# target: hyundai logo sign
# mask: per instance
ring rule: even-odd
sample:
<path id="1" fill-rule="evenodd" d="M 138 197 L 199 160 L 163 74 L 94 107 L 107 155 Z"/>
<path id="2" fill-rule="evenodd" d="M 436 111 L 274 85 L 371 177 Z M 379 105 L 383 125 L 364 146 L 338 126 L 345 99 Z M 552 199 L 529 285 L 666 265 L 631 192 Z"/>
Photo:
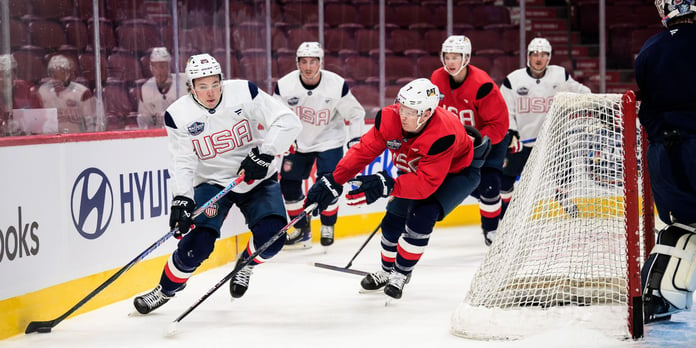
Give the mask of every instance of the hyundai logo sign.
<path id="1" fill-rule="evenodd" d="M 114 202 L 112 189 L 109 181 L 105 174 L 100 170 L 96 168 L 87 168 L 76 178 L 71 195 L 71 208 L 73 223 L 78 232 L 86 239 L 95 239 L 101 236 L 106 230 L 112 218 Z"/>

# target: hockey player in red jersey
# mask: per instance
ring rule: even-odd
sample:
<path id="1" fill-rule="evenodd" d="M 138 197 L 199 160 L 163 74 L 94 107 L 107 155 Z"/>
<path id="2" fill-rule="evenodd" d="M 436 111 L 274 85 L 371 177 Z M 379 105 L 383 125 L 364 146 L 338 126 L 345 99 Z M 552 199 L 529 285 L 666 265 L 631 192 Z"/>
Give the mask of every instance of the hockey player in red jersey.
<path id="1" fill-rule="evenodd" d="M 387 295 L 398 300 L 402 295 L 403 287 L 424 251 L 435 223 L 441 220 L 469 195 L 479 183 L 480 177 L 479 169 L 489 147 L 489 141 L 472 128 L 475 144 L 455 116 L 438 106 L 440 95 L 438 88 L 426 79 L 420 78 L 410 82 L 399 91 L 396 104 L 385 107 L 377 114 L 374 127 L 362 136 L 359 143 L 351 147 L 332 173 L 323 176 L 309 189 L 305 205 L 318 204 L 315 214 L 327 208 L 343 191 L 343 184 L 348 182 L 358 187 L 347 193 L 348 204 L 356 206 L 372 203 L 382 197 L 391 197 L 381 224 L 382 233 L 381 270 L 368 275 L 362 280 L 361 285 L 365 290 L 377 290 L 383 288 Z M 385 171 L 370 175 L 353 177 L 385 150 L 389 150 L 399 174 L 395 179 Z"/>
<path id="2" fill-rule="evenodd" d="M 439 105 L 453 113 L 460 119 L 461 124 L 475 127 L 484 136 L 490 138 L 492 148 L 481 170 L 481 182 L 473 195 L 479 199 L 479 204 L 485 244 L 490 245 L 497 229 L 501 210 L 500 190 L 502 169 L 510 138 L 507 134 L 509 126 L 509 117 L 506 104 L 497 86 L 486 72 L 469 64 L 471 53 L 471 44 L 468 38 L 462 35 L 453 35 L 446 39 L 442 46 L 441 55 L 443 66 L 432 73 L 431 80 L 440 90 L 444 96 Z"/>

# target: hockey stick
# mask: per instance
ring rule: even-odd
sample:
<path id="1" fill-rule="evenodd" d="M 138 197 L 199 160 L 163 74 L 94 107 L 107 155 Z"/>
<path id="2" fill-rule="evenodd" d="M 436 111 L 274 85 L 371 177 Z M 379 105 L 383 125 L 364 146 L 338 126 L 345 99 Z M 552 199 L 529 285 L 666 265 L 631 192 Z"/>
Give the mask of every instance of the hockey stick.
<path id="1" fill-rule="evenodd" d="M 345 267 L 341 268 L 341 267 L 331 265 L 315 262 L 314 266 L 322 268 L 344 272 L 359 275 L 367 275 L 370 273 L 362 271 L 349 269 L 352 263 L 368 243 L 381 227 L 381 222 L 368 237 L 366 241 L 362 245 Z"/>
<path id="2" fill-rule="evenodd" d="M 25 335 L 33 332 L 46 333 L 51 332 L 51 329 L 57 325 L 66 318 L 107 287 L 123 274 L 170 238 L 178 229 L 178 227 L 170 231 L 137 256 L 86 296 L 66 312 L 53 320 L 45 321 L 33 321 L 29 323 L 25 331 Z M 222 190 L 203 205 L 194 211 L 193 218 L 197 217 L 211 205 L 215 203 L 236 186 L 245 179 L 242 174 L 237 179 Z"/>
<path id="3" fill-rule="evenodd" d="M 241 262 L 236 264 L 235 268 L 211 288 L 191 306 L 171 323 L 166 332 L 167 335 L 173 335 L 176 331 L 176 325 L 216 291 L 229 280 L 235 276 L 240 270 L 246 266 L 255 258 L 267 249 L 286 233 L 289 228 L 291 227 L 307 214 L 316 208 L 317 204 L 315 203 L 304 209 L 302 213 L 293 219 L 267 241 L 263 244 L 253 253 L 247 258 Z"/>

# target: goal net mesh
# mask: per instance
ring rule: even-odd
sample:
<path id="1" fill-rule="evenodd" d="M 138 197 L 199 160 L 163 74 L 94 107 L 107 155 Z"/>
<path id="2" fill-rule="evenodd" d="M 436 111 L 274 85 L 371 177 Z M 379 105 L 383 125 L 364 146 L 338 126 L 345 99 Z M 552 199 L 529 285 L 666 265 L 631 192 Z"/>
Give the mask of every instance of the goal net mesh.
<path id="1" fill-rule="evenodd" d="M 555 97 L 505 215 L 498 228 L 496 238 L 474 277 L 466 297 L 453 314 L 451 325 L 454 335 L 477 339 L 519 339 L 548 329 L 574 327 L 599 330 L 613 336 L 628 337 L 628 304 L 627 249 L 624 171 L 625 154 L 624 150 L 622 94 L 583 94 L 559 93 Z"/>

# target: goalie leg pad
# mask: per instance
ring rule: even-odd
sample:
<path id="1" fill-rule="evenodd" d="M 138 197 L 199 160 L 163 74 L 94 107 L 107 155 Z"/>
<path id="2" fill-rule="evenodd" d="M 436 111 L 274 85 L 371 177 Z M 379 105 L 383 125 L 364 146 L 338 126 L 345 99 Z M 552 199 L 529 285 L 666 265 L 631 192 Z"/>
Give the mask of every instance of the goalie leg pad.
<path id="1" fill-rule="evenodd" d="M 646 321 L 652 321 L 682 311 L 691 309 L 692 303 L 692 295 L 696 287 L 696 229 L 679 223 L 675 223 L 660 231 L 658 235 L 656 244 L 642 270 L 642 275 L 646 316 Z"/>

